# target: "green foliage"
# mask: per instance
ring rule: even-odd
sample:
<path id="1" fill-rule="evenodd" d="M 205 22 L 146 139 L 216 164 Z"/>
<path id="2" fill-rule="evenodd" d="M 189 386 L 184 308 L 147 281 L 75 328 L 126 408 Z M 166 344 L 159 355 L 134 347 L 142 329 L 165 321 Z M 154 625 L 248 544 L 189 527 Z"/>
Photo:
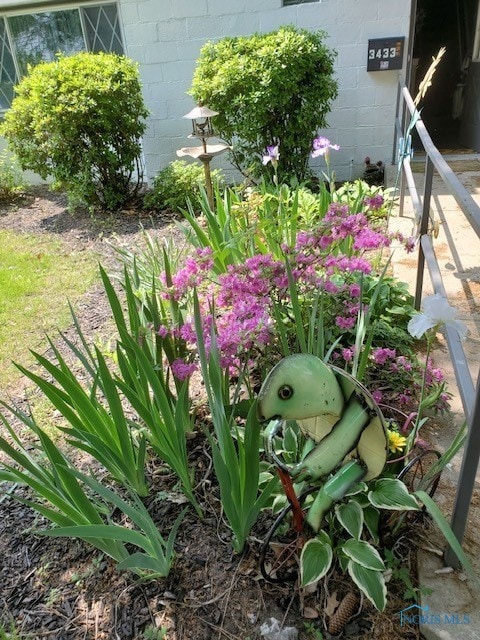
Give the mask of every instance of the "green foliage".
<path id="1" fill-rule="evenodd" d="M 256 414 L 256 404 L 250 408 L 244 429 L 240 430 L 234 420 L 234 416 L 227 417 L 224 394 L 224 382 L 214 330 L 212 331 L 210 350 L 208 356 L 203 339 L 202 319 L 197 297 L 195 300 L 195 323 L 201 367 L 213 423 L 215 438 L 211 434 L 209 438 L 212 451 L 214 468 L 219 484 L 223 510 L 234 535 L 232 544 L 236 552 L 242 552 L 248 536 L 262 509 L 266 507 L 270 498 L 278 483 L 278 477 L 272 476 L 260 492 L 260 462 L 259 458 L 261 429 Z"/>
<path id="2" fill-rule="evenodd" d="M 16 158 L 12 157 L 4 151 L 0 156 L 0 201 L 6 201 L 11 200 L 20 194 L 25 191 L 27 184 L 18 165 Z"/>
<path id="3" fill-rule="evenodd" d="M 145 436 L 135 434 L 131 428 L 123 407 L 118 389 L 101 353 L 96 349 L 97 369 L 97 378 L 91 390 L 86 389 L 51 340 L 50 345 L 58 364 L 39 354 L 34 352 L 37 363 L 46 371 L 43 376 L 18 365 L 26 377 L 33 381 L 51 402 L 53 407 L 67 420 L 68 426 L 59 428 L 68 435 L 68 442 L 87 452 L 100 462 L 112 475 L 117 481 L 133 488 L 139 495 L 144 496 L 148 494 L 145 478 L 145 469 L 146 443 Z M 101 399 L 97 394 L 101 391 Z"/>
<path id="4" fill-rule="evenodd" d="M 163 626 L 159 628 L 152 624 L 149 624 L 144 630 L 142 634 L 142 640 L 163 640 L 167 637 L 166 635 L 168 631 L 167 627 Z"/>
<path id="5" fill-rule="evenodd" d="M 161 210 L 166 208 L 175 211 L 180 211 L 186 208 L 188 201 L 195 202 L 200 194 L 201 186 L 205 187 L 205 175 L 203 164 L 197 162 L 190 163 L 180 159 L 171 163 L 154 178 L 152 189 L 144 195 L 144 206 Z M 213 184 L 218 185 L 223 183 L 223 175 L 220 170 L 216 169 L 210 172 Z"/>
<path id="6" fill-rule="evenodd" d="M 419 601 L 420 596 L 432 595 L 433 590 L 429 588 L 420 586 L 415 586 L 412 579 L 411 568 L 403 564 L 401 559 L 396 556 L 394 552 L 387 548 L 384 549 L 385 563 L 389 572 L 390 570 L 393 579 L 403 584 L 404 588 L 403 598 L 407 601 L 410 600 Z"/>
<path id="7" fill-rule="evenodd" d="M 182 212 L 187 222 L 179 225 L 189 242 L 197 248 L 212 248 L 215 262 L 215 270 L 219 273 L 224 273 L 229 265 L 241 263 L 245 258 L 268 253 L 278 260 L 284 260 L 283 243 L 291 247 L 295 245 L 298 231 L 310 229 L 322 219 L 331 200 L 324 200 L 323 193 L 313 194 L 304 187 L 291 188 L 284 184 L 277 188 L 263 181 L 257 189 L 249 189 L 243 195 L 239 190 L 227 189 L 222 194 L 217 188 L 215 200 L 215 210 L 211 211 L 205 192 L 201 193 L 199 203 L 202 219 L 197 219 L 195 206 L 189 203 L 187 211 Z"/>
<path id="8" fill-rule="evenodd" d="M 59 187 L 65 188 L 73 205 L 80 203 L 111 210 L 121 207 L 139 188 L 141 180 L 140 161 L 141 137 L 145 130 L 144 118 L 148 115 L 142 97 L 136 64 L 124 57 L 108 53 L 87 53 L 83 52 L 69 57 L 59 56 L 57 60 L 32 67 L 16 88 L 16 95 L 1 127 L 1 133 L 5 136 L 23 168 L 32 170 L 45 179 L 51 175 Z M 134 179 L 135 170 L 138 177 Z"/>
<path id="9" fill-rule="evenodd" d="M 45 234 L 17 233 L 0 229 L 0 388 L 4 388 L 18 377 L 18 372 L 10 361 L 14 352 L 16 359 L 25 363 L 30 360 L 29 347 L 33 344 L 37 344 L 39 335 L 51 331 L 55 328 L 68 326 L 69 312 L 65 295 L 75 302 L 88 288 L 94 281 L 96 259 L 92 251 L 84 251 L 76 255 L 64 253 L 60 240 Z M 25 310 L 20 317 L 19 309 Z"/>
<path id="10" fill-rule="evenodd" d="M 335 561 L 346 570 L 355 584 L 378 610 L 382 611 L 386 605 L 387 588 L 384 577 L 385 563 L 377 548 L 379 535 L 379 509 L 392 510 L 419 510 L 418 502 L 409 492 L 401 481 L 394 479 L 380 479 L 367 484 L 361 482 L 345 495 L 345 501 L 337 504 L 334 513 L 327 518 L 328 531 L 322 530 L 304 545 L 300 558 L 301 585 L 304 587 L 317 581 L 327 573 Z"/>
<path id="11" fill-rule="evenodd" d="M 0 640 L 30 640 L 31 636 L 30 634 L 26 635 L 18 631 L 16 627 L 15 622 L 12 617 L 7 627 L 5 623 L 0 622 Z"/>
<path id="12" fill-rule="evenodd" d="M 32 415 L 2 403 L 37 439 L 37 444 L 33 451 L 29 443 L 23 444 L 4 413 L 0 413 L 0 419 L 14 444 L 0 436 L 0 449 L 12 462 L 4 463 L 0 472 L 0 480 L 27 486 L 32 490 L 33 498 L 25 499 L 13 494 L 19 501 L 31 507 L 54 524 L 54 529 L 39 532 L 46 536 L 77 537 L 82 539 L 115 560 L 119 569 L 128 569 L 140 576 L 153 578 L 167 575 L 174 558 L 173 545 L 183 514 L 178 517 L 171 530 L 168 539 L 164 540 L 140 499 L 131 491 L 129 502 L 93 478 L 78 471 L 69 460 L 38 425 Z M 114 508 L 128 518 L 131 526 L 117 525 L 108 518 Z M 126 542 L 142 550 L 130 553 L 125 546 Z"/>
<path id="13" fill-rule="evenodd" d="M 187 437 L 194 426 L 190 403 L 188 376 L 180 380 L 173 365 L 179 360 L 188 369 L 195 358 L 199 361 L 211 416 L 204 428 L 212 461 L 212 476 L 218 484 L 224 516 L 232 532 L 233 550 L 241 553 L 261 510 L 271 506 L 277 511 L 286 497 L 275 494 L 280 484 L 274 468 L 263 456 L 253 387 L 267 361 L 292 350 L 315 353 L 328 360 L 336 349 L 354 344 L 356 353 L 351 365 L 353 373 L 369 385 L 368 370 L 372 345 L 401 347 L 398 336 L 411 315 L 411 299 L 406 288 L 387 275 L 388 261 L 381 274 L 353 274 L 339 270 L 331 274 L 334 293 L 320 289 L 321 262 L 312 283 L 298 279 L 302 263 L 309 263 L 309 243 L 320 241 L 330 222 L 325 212 L 338 213 L 340 203 L 348 203 L 351 214 L 364 213 L 364 197 L 377 196 L 360 186 L 331 194 L 324 188 L 316 195 L 302 187 L 262 185 L 244 198 L 237 191 L 216 189 L 216 209 L 212 212 L 202 188 L 199 198 L 203 216 L 197 219 L 193 204 L 188 202 L 183 228 L 190 246 L 203 250 L 203 263 L 188 255 L 187 269 L 177 271 L 178 253 L 147 238 L 146 252 L 121 252 L 125 267 L 119 293 L 111 277 L 101 268 L 101 277 L 117 332 L 108 355 L 90 345 L 74 315 L 75 340 L 62 335 L 64 344 L 77 359 L 75 366 L 50 340 L 51 356 L 34 355 L 43 372 L 20 367 L 67 421 L 62 427 L 70 444 L 94 457 L 109 472 L 108 486 L 77 470 L 28 412 L 6 407 L 36 438 L 35 448 L 24 444 L 4 415 L 0 416 L 9 438 L 0 438 L 0 448 L 10 460 L 0 469 L 0 480 L 29 486 L 33 497 L 24 501 L 53 522 L 54 528 L 44 535 L 81 538 L 115 559 L 120 569 L 129 569 L 141 577 L 167 576 L 174 558 L 173 543 L 184 513 L 175 520 L 167 540 L 162 537 L 139 496 L 149 493 L 144 461 L 148 451 L 152 464 L 164 463 L 174 471 L 182 490 L 200 518 L 204 514 L 195 492 L 195 472 L 188 460 Z M 338 566 L 380 611 L 385 608 L 387 591 L 380 513 L 418 512 L 424 504 L 468 569 L 468 562 L 458 544 L 455 548 L 446 522 L 419 483 L 413 496 L 399 480 L 384 476 L 368 484 L 350 479 L 341 495 L 333 485 L 336 473 L 328 479 L 297 478 L 294 488 L 299 495 L 310 483 L 318 494 L 306 497 L 307 521 L 317 534 L 304 544 L 299 558 L 301 586 L 309 586 Z M 240 264 L 259 286 L 266 277 L 263 297 L 269 300 L 269 316 L 265 323 L 276 339 L 238 352 L 234 369 L 224 364 L 219 345 L 222 339 L 223 304 L 215 286 L 234 274 Z M 282 457 L 290 464 L 303 459 L 315 444 L 300 433 L 291 422 L 282 431 Z M 368 250 L 368 243 L 355 249 L 354 239 L 345 235 L 338 238 L 333 233 L 321 250 L 330 261 Z M 356 330 L 333 325 L 343 303 L 337 284 L 361 302 L 353 318 Z M 461 445 L 460 435 L 434 469 L 439 472 Z M 281 274 L 281 294 L 272 285 L 271 273 Z M 162 637 L 163 629 L 145 629 L 144 636 Z M 234 295 L 239 299 L 246 280 L 238 280 Z M 248 377 L 247 368 L 257 358 L 255 376 Z M 363 469 L 352 460 L 351 468 L 363 474 Z M 238 311 L 229 297 L 229 312 Z M 251 311 L 254 306 L 247 297 L 245 306 Z M 229 329 L 240 319 L 233 317 Z M 273 257 L 278 263 L 271 272 Z M 245 391 L 249 398 L 238 400 Z"/>
<path id="14" fill-rule="evenodd" d="M 294 175 L 301 181 L 307 174 L 308 157 L 317 129 L 326 127 L 326 117 L 337 94 L 337 84 L 333 76 L 334 54 L 324 45 L 324 32 L 313 32 L 286 25 L 274 32 L 243 37 L 229 37 L 205 44 L 200 53 L 190 92 L 197 103 L 207 105 L 220 113 L 215 118 L 215 128 L 218 134 L 233 146 L 233 161 L 243 172 L 268 173 L 268 168 L 262 168 L 261 155 L 269 144 L 280 143 L 278 174 L 284 180 Z"/>

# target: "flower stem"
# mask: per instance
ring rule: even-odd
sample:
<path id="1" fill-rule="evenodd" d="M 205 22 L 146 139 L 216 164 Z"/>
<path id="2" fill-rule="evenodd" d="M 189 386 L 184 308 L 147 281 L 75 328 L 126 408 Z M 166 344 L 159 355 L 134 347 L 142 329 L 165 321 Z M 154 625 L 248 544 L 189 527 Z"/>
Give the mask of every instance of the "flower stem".
<path id="1" fill-rule="evenodd" d="M 421 391 L 419 401 L 418 412 L 417 412 L 414 425 L 407 439 L 406 449 L 405 450 L 407 455 L 412 449 L 416 441 L 419 430 L 422 424 L 421 417 L 422 419 L 422 405 L 425 398 L 427 382 L 428 364 L 432 345 L 435 335 L 435 331 L 428 331 L 426 334 L 427 346 L 424 370 L 422 380 Z"/>

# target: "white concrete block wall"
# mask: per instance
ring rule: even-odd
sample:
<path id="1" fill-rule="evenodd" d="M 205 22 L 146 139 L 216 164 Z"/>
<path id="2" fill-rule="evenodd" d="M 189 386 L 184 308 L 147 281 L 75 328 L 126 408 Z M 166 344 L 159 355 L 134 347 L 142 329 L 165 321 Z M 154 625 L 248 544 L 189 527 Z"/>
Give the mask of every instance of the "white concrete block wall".
<path id="1" fill-rule="evenodd" d="M 398 75 L 399 71 L 366 72 L 368 39 L 395 36 L 408 36 L 411 0 L 329 0 L 283 7 L 282 0 L 119 0 L 127 55 L 138 61 L 147 105 L 151 112 L 144 141 L 145 160 L 149 179 L 175 158 L 175 150 L 188 144 L 189 123 L 181 117 L 195 105 L 187 94 L 201 46 L 209 39 L 215 40 L 225 36 L 247 35 L 259 31 L 267 32 L 286 24 L 294 24 L 302 28 L 323 29 L 328 33 L 327 45 L 338 52 L 335 71 L 339 86 L 339 94 L 328 117 L 329 130 L 320 132 L 341 146 L 341 150 L 331 156 L 332 165 L 340 179 L 361 175 L 365 154 L 375 160 L 390 161 Z M 322 160 L 317 160 L 315 166 L 322 170 Z"/>

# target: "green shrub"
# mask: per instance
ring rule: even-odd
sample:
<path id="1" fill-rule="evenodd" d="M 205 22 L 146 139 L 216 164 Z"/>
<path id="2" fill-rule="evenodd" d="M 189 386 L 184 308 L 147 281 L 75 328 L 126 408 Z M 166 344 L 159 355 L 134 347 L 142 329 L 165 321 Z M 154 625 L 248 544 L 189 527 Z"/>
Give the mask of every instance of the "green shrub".
<path id="1" fill-rule="evenodd" d="M 16 160 L 5 152 L 0 155 L 0 201 L 11 200 L 24 191 L 27 185 Z"/>
<path id="2" fill-rule="evenodd" d="M 214 121 L 216 132 L 233 147 L 232 161 L 243 173 L 252 172 L 255 176 L 268 169 L 262 168 L 261 155 L 268 145 L 280 143 L 279 175 L 284 179 L 295 175 L 300 181 L 307 175 L 308 157 L 317 129 L 326 127 L 326 116 L 337 93 L 337 83 L 333 77 L 333 63 L 335 54 L 323 44 L 324 32 L 312 32 L 288 26 L 267 34 L 257 34 L 247 37 L 228 37 L 216 42 L 207 42 L 201 50 L 190 91 L 195 101 L 219 112 Z"/>
<path id="3" fill-rule="evenodd" d="M 176 211 L 186 208 L 188 199 L 192 202 L 198 198 L 202 186 L 205 187 L 205 175 L 203 165 L 199 163 L 188 163 L 182 160 L 178 160 L 171 163 L 158 174 L 154 179 L 152 189 L 145 195 L 144 202 L 145 206 L 149 208 L 162 209 L 169 209 Z M 211 172 L 212 182 L 223 183 L 223 175 L 221 171 L 217 169 Z"/>
<path id="4" fill-rule="evenodd" d="M 141 151 L 140 139 L 145 129 L 144 119 L 147 115 L 142 96 L 136 65 L 125 57 L 114 54 L 84 52 L 68 57 L 59 56 L 57 60 L 32 67 L 16 88 L 16 95 L 0 130 L 16 154 L 23 169 L 30 169 L 45 179 L 50 175 L 58 186 L 67 190 L 71 204 L 85 203 L 91 206 L 113 210 L 123 205 L 139 187 L 142 179 L 139 160 Z"/>

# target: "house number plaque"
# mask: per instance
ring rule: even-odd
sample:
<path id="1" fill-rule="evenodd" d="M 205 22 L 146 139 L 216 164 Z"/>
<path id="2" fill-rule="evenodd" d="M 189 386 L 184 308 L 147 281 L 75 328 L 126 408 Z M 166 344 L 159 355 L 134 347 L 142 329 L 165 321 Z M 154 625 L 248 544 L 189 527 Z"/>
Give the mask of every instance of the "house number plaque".
<path id="1" fill-rule="evenodd" d="M 404 37 L 394 37 L 390 38 L 382 38 L 369 40 L 368 45 L 368 50 L 367 71 L 377 71 L 401 69 L 403 64 Z"/>

